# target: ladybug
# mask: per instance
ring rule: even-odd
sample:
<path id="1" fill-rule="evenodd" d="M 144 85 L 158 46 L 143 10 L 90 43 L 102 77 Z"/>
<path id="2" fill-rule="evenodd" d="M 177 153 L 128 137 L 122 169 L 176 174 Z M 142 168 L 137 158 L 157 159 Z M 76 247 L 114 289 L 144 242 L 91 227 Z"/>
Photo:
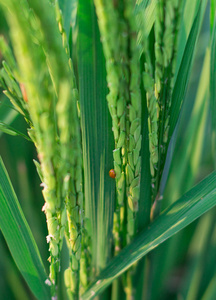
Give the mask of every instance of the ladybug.
<path id="1" fill-rule="evenodd" d="M 116 176 L 115 170 L 113 169 L 112 168 L 109 172 L 109 176 L 114 179 Z"/>

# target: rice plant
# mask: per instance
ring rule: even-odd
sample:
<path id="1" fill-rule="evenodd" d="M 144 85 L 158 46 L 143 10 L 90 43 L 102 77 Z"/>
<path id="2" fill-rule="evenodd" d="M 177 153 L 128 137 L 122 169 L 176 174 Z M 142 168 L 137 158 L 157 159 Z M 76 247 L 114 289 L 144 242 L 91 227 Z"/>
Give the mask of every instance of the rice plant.
<path id="1" fill-rule="evenodd" d="M 161 299 L 198 299 L 208 300 L 216 298 L 215 281 L 215 214 L 216 196 L 215 149 L 216 53 L 216 0 L 136 0 L 6 0 L 0 0 L 1 27 L 0 46 L 1 67 L 0 72 L 1 102 L 0 111 L 1 149 L 0 170 L 0 220 L 2 252 L 0 266 L 7 280 L 1 282 L 3 299 L 49 299 L 55 300 L 102 299 L 152 300 Z M 9 254 L 6 244 L 10 250 L 13 260 Z"/>

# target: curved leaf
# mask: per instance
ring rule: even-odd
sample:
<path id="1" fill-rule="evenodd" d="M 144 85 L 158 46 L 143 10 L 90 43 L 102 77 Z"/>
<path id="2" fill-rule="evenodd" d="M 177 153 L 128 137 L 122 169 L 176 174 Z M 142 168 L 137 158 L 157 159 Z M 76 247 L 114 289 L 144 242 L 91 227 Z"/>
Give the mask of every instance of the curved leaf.
<path id="1" fill-rule="evenodd" d="M 102 292 L 112 281 L 125 272 L 128 268 L 160 244 L 181 230 L 203 214 L 216 205 L 216 172 L 215 171 L 184 195 L 176 202 L 165 210 L 152 224 L 148 229 L 143 231 L 131 244 L 123 249 L 108 265 L 100 274 L 87 291 L 83 294 L 82 299 L 93 299 L 98 294 Z"/>
<path id="2" fill-rule="evenodd" d="M 179 115 L 180 111 L 186 91 L 189 79 L 195 48 L 198 36 L 202 19 L 202 11 L 204 3 L 206 4 L 206 0 L 201 3 L 201 1 L 199 7 L 197 14 L 195 18 L 188 38 L 184 53 L 178 73 L 175 83 L 172 98 L 172 102 L 170 116 L 170 124 L 169 137 L 171 137 L 175 128 Z"/>
<path id="3" fill-rule="evenodd" d="M 50 299 L 49 287 L 45 283 L 47 278 L 43 264 L 36 244 L 30 229 L 25 218 L 14 191 L 1 157 L 0 158 L 0 212 L 1 210 L 0 219 L 0 227 L 14 260 L 16 263 L 18 268 L 32 291 L 37 298 L 41 300 L 46 300 Z"/>
<path id="4" fill-rule="evenodd" d="M 0 131 L 1 131 L 7 134 L 14 136 L 20 136 L 24 138 L 29 141 L 31 141 L 31 139 L 27 136 L 21 132 L 10 126 L 4 123 L 5 122 L 0 122 Z"/>

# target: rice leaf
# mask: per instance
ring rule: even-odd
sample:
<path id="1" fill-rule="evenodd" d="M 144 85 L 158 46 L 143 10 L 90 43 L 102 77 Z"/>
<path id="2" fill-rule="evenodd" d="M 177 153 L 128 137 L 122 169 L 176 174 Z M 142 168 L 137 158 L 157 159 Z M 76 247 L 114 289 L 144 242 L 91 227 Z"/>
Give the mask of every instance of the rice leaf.
<path id="1" fill-rule="evenodd" d="M 10 135 L 15 136 L 20 136 L 24 138 L 29 141 L 31 141 L 31 139 L 27 136 L 21 132 L 12 127 L 8 125 L 3 122 L 0 122 L 0 131 L 1 131 Z"/>
<path id="2" fill-rule="evenodd" d="M 14 260 L 27 283 L 34 295 L 39 299 L 47 300 L 50 299 L 50 294 L 48 285 L 45 282 L 47 277 L 43 263 L 41 259 L 40 254 L 30 229 L 28 225 L 14 191 L 10 180 L 2 160 L 0 156 L 0 212 L 1 210 L 0 219 L 0 227 Z"/>
<path id="3" fill-rule="evenodd" d="M 189 263 L 184 277 L 183 282 L 181 289 L 179 293 L 183 299 L 188 300 L 202 299 L 202 296 L 208 285 L 215 273 L 215 268 L 211 266 L 214 259 L 215 251 L 215 227 L 216 223 L 215 216 L 216 210 L 214 208 L 210 211 L 201 218 L 195 231 L 192 239 L 188 253 L 188 256 L 194 257 Z"/>
<path id="4" fill-rule="evenodd" d="M 202 18 L 201 17 L 201 9 L 204 7 L 202 6 L 205 1 L 204 0 L 201 6 L 201 3 L 200 3 L 198 11 L 193 23 L 187 42 L 184 52 L 184 53 L 178 73 L 175 83 L 175 84 L 172 97 L 172 102 L 170 114 L 170 123 L 169 138 L 171 137 L 175 128 L 179 115 L 183 100 L 184 99 L 188 83 L 194 55 L 194 52 L 199 32 Z"/>
<path id="5" fill-rule="evenodd" d="M 14 108 L 7 104 L 6 100 L 1 101 L 0 99 L 1 103 L 0 104 L 0 118 L 1 122 L 8 124 L 11 124 L 16 118 L 18 114 L 18 113 Z M 1 136 L 3 132 L 1 130 L 0 132 L 0 136 Z"/>
<path id="6" fill-rule="evenodd" d="M 211 47 L 210 52 L 211 50 L 211 57 L 210 76 L 210 104 L 211 108 L 212 124 L 212 134 L 213 152 L 214 162 L 216 166 L 216 153 L 215 155 L 216 147 L 216 118 L 215 114 L 216 108 L 216 83 L 215 85 L 216 79 L 216 67 L 215 69 L 216 63 L 216 16 L 214 20 L 213 32 L 212 36 Z"/>
<path id="7" fill-rule="evenodd" d="M 182 140 L 181 141 L 181 147 L 177 143 L 174 155 L 171 165 L 170 173 L 167 184 L 164 197 L 170 201 L 167 202 L 163 202 L 164 208 L 171 204 L 171 201 L 178 199 L 184 192 L 190 188 L 194 182 L 196 176 L 198 171 L 203 149 L 203 144 L 206 132 L 205 132 L 208 110 L 209 84 L 210 52 L 208 48 L 207 49 L 199 82 L 198 88 L 194 105 L 191 115 L 191 117 L 186 130 L 183 128 L 181 129 L 185 132 Z M 170 174 L 176 174 L 174 176 Z"/>
<path id="8" fill-rule="evenodd" d="M 214 299 L 214 298 L 216 294 L 216 274 L 211 280 L 207 288 L 205 293 L 204 294 L 202 298 L 202 300 L 209 300 Z"/>
<path id="9" fill-rule="evenodd" d="M 178 46 L 177 57 L 176 70 L 178 71 L 179 68 L 181 63 L 185 48 L 193 23 L 198 11 L 201 0 L 189 1 L 191 0 L 185 0 L 184 7 L 182 14 L 182 19 L 180 24 L 179 35 L 179 41 Z"/>
<path id="10" fill-rule="evenodd" d="M 192 187 L 196 179 L 200 166 L 205 136 L 206 130 L 206 125 L 208 114 L 208 97 L 210 58 L 209 49 L 206 53 L 201 76 L 195 102 L 189 123 L 186 130 L 183 127 L 184 135 L 181 131 L 177 133 L 177 141 L 180 141 L 179 136 L 182 136 L 181 145 L 176 144 L 173 158 L 170 169 L 170 172 L 166 186 L 162 207 L 165 208 L 171 204 L 185 192 Z M 152 278 L 151 296 L 152 300 L 157 299 L 160 297 L 166 279 L 174 264 L 178 262 L 182 254 L 183 245 L 187 245 L 188 237 L 188 231 L 183 230 L 156 249 L 151 257 L 153 274 Z M 185 103 L 186 107 L 190 100 Z M 184 115 L 182 115 L 181 120 L 182 121 Z"/>
<path id="11" fill-rule="evenodd" d="M 155 21 L 156 13 L 156 8 L 157 0 L 153 0 L 151 1 L 147 0 L 143 0 L 141 1 L 137 1 L 136 4 L 134 11 L 134 13 L 136 16 L 136 21 L 139 33 L 138 36 L 138 44 L 142 45 L 142 41 L 148 36 L 152 28 Z M 140 54 L 143 52 L 143 49 L 141 45 Z M 144 29 L 144 33 L 142 29 L 140 28 L 144 26 L 145 27 Z M 144 23 L 146 25 L 143 25 L 143 21 Z"/>
<path id="12" fill-rule="evenodd" d="M 216 172 L 213 172 L 188 192 L 182 196 L 179 200 L 165 210 L 152 224 L 148 229 L 143 231 L 131 244 L 123 249 L 108 265 L 100 274 L 85 293 L 83 294 L 82 299 L 92 299 L 98 294 L 102 292 L 104 288 L 108 286 L 111 282 L 127 270 L 130 266 L 163 242 L 181 230 L 206 212 L 216 205 L 216 190 L 215 186 L 216 182 Z"/>
<path id="13" fill-rule="evenodd" d="M 211 0 L 210 16 L 210 20 L 211 32 L 213 33 L 214 24 L 215 24 L 216 8 L 216 0 Z"/>
<path id="14" fill-rule="evenodd" d="M 78 25 L 79 31 L 78 38 L 78 65 L 79 77 L 80 99 L 81 122 L 83 149 L 85 192 L 85 208 L 86 216 L 89 218 L 92 225 L 92 260 L 93 266 L 97 272 L 105 265 L 111 253 L 111 245 L 110 240 L 112 236 L 112 219 L 114 203 L 114 186 L 115 180 L 109 177 L 109 170 L 113 168 L 113 162 L 112 151 L 114 148 L 114 142 L 110 115 L 108 109 L 106 97 L 108 91 L 106 80 L 105 62 L 103 54 L 94 6 L 92 0 L 80 0 L 78 8 Z"/>
<path id="15" fill-rule="evenodd" d="M 142 97 L 142 129 L 141 133 L 142 137 L 141 156 L 141 167 L 140 190 L 140 198 L 141 200 L 139 205 L 138 216 L 138 231 L 140 231 L 146 227 L 147 227 L 150 221 L 151 198 L 151 177 L 149 161 L 150 159 L 149 146 L 148 123 L 148 113 L 146 100 L 145 95 L 145 93 L 143 89 L 141 89 Z"/>
<path id="16" fill-rule="evenodd" d="M 75 6 L 77 1 L 75 0 L 59 0 L 59 5 L 62 12 L 64 23 L 64 28 L 66 32 L 67 36 L 68 38 L 69 36 L 70 28 L 71 24 L 72 12 Z"/>
<path id="17" fill-rule="evenodd" d="M 148 134 L 148 116 L 146 103 L 143 100 L 143 109 L 142 116 L 143 114 L 142 123 L 142 133 L 141 131 L 142 136 L 141 159 L 141 167 L 140 190 L 140 198 L 139 209 L 137 214 L 138 224 L 138 232 L 139 232 L 146 228 L 149 224 L 150 220 L 151 198 L 151 177 L 149 161 L 150 159 L 149 147 Z M 144 268 L 146 261 L 146 257 L 142 258 L 136 266 L 135 273 L 133 276 L 133 282 L 136 283 L 136 300 L 142 299 L 143 295 L 143 290 L 145 290 L 145 285 L 143 285 L 145 273 L 145 268 Z M 144 100 L 144 94 L 142 99 Z"/>
<path id="18" fill-rule="evenodd" d="M 157 0 L 150 0 L 152 1 L 147 0 L 143 0 L 141 1 L 137 1 L 136 4 L 134 11 L 135 15 L 136 15 L 136 19 L 138 27 L 142 26 L 142 19 L 145 19 L 146 28 L 145 28 L 147 36 L 149 34 L 154 23 L 156 14 L 156 8 Z"/>

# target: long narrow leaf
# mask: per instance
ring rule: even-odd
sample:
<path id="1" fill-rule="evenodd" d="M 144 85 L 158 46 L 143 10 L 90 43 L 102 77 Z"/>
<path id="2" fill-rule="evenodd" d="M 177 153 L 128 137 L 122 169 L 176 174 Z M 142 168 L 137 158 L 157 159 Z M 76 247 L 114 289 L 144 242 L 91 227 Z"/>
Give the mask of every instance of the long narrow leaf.
<path id="1" fill-rule="evenodd" d="M 7 134 L 15 136 L 20 136 L 24 138 L 29 141 L 31 141 L 31 139 L 27 136 L 21 132 L 10 126 L 2 122 L 0 122 L 0 131 L 1 131 Z"/>
<path id="2" fill-rule="evenodd" d="M 212 119 L 212 124 L 213 140 L 212 138 L 213 146 L 213 152 L 214 162 L 216 166 L 216 153 L 215 155 L 216 147 L 216 118 L 215 114 L 216 106 L 216 63 L 216 15 L 215 17 L 213 29 L 212 39 L 211 46 L 211 57 L 210 76 L 210 100 Z"/>
<path id="3" fill-rule="evenodd" d="M 137 1 L 135 8 L 134 13 L 136 17 L 136 21 L 138 28 L 139 33 L 138 36 L 138 44 L 141 44 L 142 46 L 142 40 L 146 38 L 146 36 L 148 36 L 152 28 L 155 21 L 156 11 L 156 6 L 157 0 L 147 1 L 149 0 L 144 0 L 142 1 Z M 143 49 L 140 49 L 140 54 L 142 53 Z M 144 31 L 140 29 L 142 28 L 140 27 L 144 27 Z"/>
<path id="4" fill-rule="evenodd" d="M 16 118 L 18 114 L 18 112 L 10 107 L 10 106 L 5 103 L 7 103 L 6 100 L 1 101 L 0 99 L 1 102 L 0 107 L 0 121 L 7 124 L 11 124 Z M 3 132 L 0 131 L 0 136 L 1 136 Z"/>
<path id="5" fill-rule="evenodd" d="M 114 204 L 114 180 L 108 176 L 109 170 L 113 168 L 113 162 L 112 151 L 114 148 L 114 141 L 110 115 L 108 109 L 106 97 L 108 91 L 107 89 L 105 65 L 95 11 L 94 5 L 92 0 L 80 0 L 78 10 L 78 24 L 79 30 L 78 49 L 79 59 L 78 63 L 80 96 L 81 120 L 83 147 L 84 174 L 85 180 L 85 202 L 86 216 L 91 220 L 93 234 L 92 238 L 93 258 L 93 265 L 97 272 L 105 265 L 108 258 L 110 256 L 111 246 L 110 240 L 112 236 L 112 217 Z"/>
<path id="6" fill-rule="evenodd" d="M 178 70 L 180 66 L 185 49 L 186 45 L 193 23 L 198 11 L 200 3 L 203 0 L 196 0 L 192 1 L 190 0 L 186 0 L 183 2 L 185 2 L 183 6 L 182 17 L 180 24 L 179 33 L 178 44 L 177 59 L 176 66 L 176 70 Z"/>
<path id="7" fill-rule="evenodd" d="M 187 270 L 182 283 L 182 287 L 179 293 L 183 299 L 187 300 L 191 300 L 202 299 L 202 296 L 208 285 L 215 273 L 215 267 L 213 267 L 212 261 L 214 260 L 216 248 L 215 245 L 215 231 L 216 221 L 215 216 L 216 210 L 214 208 L 201 218 L 195 231 L 190 246 L 188 256 L 193 257 L 189 262 L 187 266 Z"/>
<path id="8" fill-rule="evenodd" d="M 147 27 L 145 28 L 147 36 L 149 34 L 153 25 L 155 20 L 156 8 L 157 0 L 150 0 L 152 1 L 146 0 L 142 0 L 144 1 L 137 1 L 134 11 L 134 12 L 136 16 L 137 25 L 140 27 L 143 23 L 142 22 L 143 17 L 145 19 L 145 23 Z"/>
<path id="9" fill-rule="evenodd" d="M 45 300 L 50 299 L 49 287 L 47 286 L 45 282 L 47 278 L 43 264 L 36 244 L 31 232 L 18 201 L 3 163 L 3 162 L 0 156 L 0 212 L 1 210 L 0 219 L 0 227 L 10 250 L 13 257 L 21 273 L 32 291 L 37 298 Z"/>
<path id="10" fill-rule="evenodd" d="M 144 231 L 128 246 L 123 249 L 118 256 L 117 255 L 101 273 L 96 280 L 83 295 L 82 299 L 91 299 L 103 291 L 104 288 L 108 286 L 111 282 L 127 270 L 130 266 L 163 242 L 184 228 L 207 211 L 216 205 L 216 190 L 215 186 L 216 182 L 216 172 L 214 172 L 193 188 L 167 209 L 155 220 L 150 227 L 150 228 Z"/>
<path id="11" fill-rule="evenodd" d="M 166 208 L 194 185 L 200 166 L 206 130 L 206 125 L 208 110 L 207 100 L 209 95 L 208 91 L 209 85 L 209 74 L 210 60 L 209 49 L 206 53 L 196 98 L 191 117 L 186 130 L 184 128 L 176 135 L 182 137 L 181 142 L 181 146 L 176 145 L 172 162 L 170 168 L 170 172 L 166 186 L 162 207 Z M 163 244 L 157 248 L 151 258 L 153 266 L 152 269 L 153 270 L 151 294 L 151 300 L 158 299 L 164 288 L 164 284 L 174 265 L 179 261 L 182 254 L 183 245 L 187 244 L 188 238 L 188 227 Z M 181 122 L 186 118 L 182 115 Z M 186 107 L 190 100 L 190 99 L 185 103 Z"/>
<path id="12" fill-rule="evenodd" d="M 65 30 L 67 35 L 67 37 L 69 37 L 69 33 L 71 24 L 72 13 L 73 9 L 76 5 L 76 2 L 78 1 L 70 0 L 59 0 L 59 5 L 63 15 L 64 25 Z"/>
<path id="13" fill-rule="evenodd" d="M 202 300 L 210 300 L 214 299 L 214 298 L 216 294 L 216 275 L 215 275 L 210 282 L 208 287 L 203 297 L 202 296 Z"/>
<path id="14" fill-rule="evenodd" d="M 201 22 L 201 14 L 203 6 L 200 4 L 196 17 L 194 20 L 192 28 L 190 32 L 181 63 L 176 80 L 172 97 L 172 102 L 170 116 L 170 125 L 169 136 L 171 137 L 175 128 L 179 116 L 180 108 L 181 108 L 186 91 L 190 74 L 196 43 L 198 36 L 199 31 Z M 202 2 L 206 2 L 206 0 L 205 1 Z"/>
<path id="15" fill-rule="evenodd" d="M 210 24 L 212 33 L 213 33 L 214 23 L 215 23 L 216 9 L 216 0 L 211 0 L 211 4 L 210 15 Z"/>

